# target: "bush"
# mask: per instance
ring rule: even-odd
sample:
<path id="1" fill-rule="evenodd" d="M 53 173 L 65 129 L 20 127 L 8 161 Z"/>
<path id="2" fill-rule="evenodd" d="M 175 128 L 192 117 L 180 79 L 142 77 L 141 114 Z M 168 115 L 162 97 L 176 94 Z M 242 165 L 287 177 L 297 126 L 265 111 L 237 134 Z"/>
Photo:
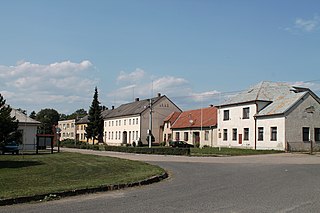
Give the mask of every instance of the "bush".
<path id="1" fill-rule="evenodd" d="M 160 143 L 159 142 L 159 146 L 166 146 L 166 142 L 164 141 Z"/>
<path id="2" fill-rule="evenodd" d="M 140 138 L 138 142 L 138 147 L 142 147 L 143 145 L 142 141 L 141 140 Z"/>
<path id="3" fill-rule="evenodd" d="M 199 148 L 200 146 L 200 142 L 196 142 L 195 145 L 196 148 Z"/>
<path id="4" fill-rule="evenodd" d="M 136 147 L 136 142 L 133 142 L 132 145 L 134 147 Z"/>
<path id="5" fill-rule="evenodd" d="M 150 148 L 146 147 L 132 147 L 112 146 L 105 146 L 105 150 L 107 151 L 124 152 L 131 153 L 146 154 L 150 154 L 169 155 L 190 155 L 190 149 L 188 148 L 181 148 L 161 147 L 154 147 Z"/>
<path id="6" fill-rule="evenodd" d="M 77 141 L 73 139 L 66 139 L 61 141 L 60 140 L 60 145 L 61 147 L 74 148 L 79 148 L 80 145 L 84 143 Z"/>

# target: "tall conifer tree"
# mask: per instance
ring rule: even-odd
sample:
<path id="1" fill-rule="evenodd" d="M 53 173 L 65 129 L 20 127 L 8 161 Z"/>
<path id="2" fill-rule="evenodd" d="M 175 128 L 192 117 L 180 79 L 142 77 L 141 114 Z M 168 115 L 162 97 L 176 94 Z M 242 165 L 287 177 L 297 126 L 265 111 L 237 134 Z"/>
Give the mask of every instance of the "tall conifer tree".
<path id="1" fill-rule="evenodd" d="M 88 117 L 89 121 L 88 125 L 86 129 L 87 139 L 92 138 L 94 145 L 95 140 L 98 140 L 98 142 L 103 142 L 103 122 L 104 122 L 101 114 L 101 110 L 100 103 L 98 100 L 98 91 L 96 86 L 91 106 L 89 110 L 89 115 Z"/>
<path id="2" fill-rule="evenodd" d="M 18 122 L 15 117 L 11 117 L 10 113 L 11 113 L 12 110 L 10 106 L 5 104 L 6 102 L 2 95 L 0 93 L 0 144 L 2 144 L 6 142 L 11 140 L 15 140 L 18 142 L 16 137 L 18 137 Z"/>

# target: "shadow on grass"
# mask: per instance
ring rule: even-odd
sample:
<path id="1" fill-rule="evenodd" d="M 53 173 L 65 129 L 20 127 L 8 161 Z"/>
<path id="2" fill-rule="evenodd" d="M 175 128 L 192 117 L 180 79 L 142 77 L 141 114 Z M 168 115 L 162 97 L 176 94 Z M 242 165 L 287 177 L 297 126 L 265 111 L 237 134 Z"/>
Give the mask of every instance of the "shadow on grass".
<path id="1" fill-rule="evenodd" d="M 42 165 L 42 163 L 35 161 L 1 161 L 0 159 L 0 169 L 5 168 L 18 168 L 29 167 L 33 166 Z"/>

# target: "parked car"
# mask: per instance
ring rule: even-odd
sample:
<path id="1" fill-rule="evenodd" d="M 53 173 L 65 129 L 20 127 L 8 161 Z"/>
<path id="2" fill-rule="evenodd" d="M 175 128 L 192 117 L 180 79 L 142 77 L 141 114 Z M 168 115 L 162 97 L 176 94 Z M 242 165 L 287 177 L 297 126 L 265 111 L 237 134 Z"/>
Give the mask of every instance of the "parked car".
<path id="1" fill-rule="evenodd" d="M 9 142 L 1 146 L 0 145 L 0 149 L 2 153 L 2 154 L 9 153 L 15 154 L 19 154 L 19 146 L 16 142 L 12 141 L 13 142 Z"/>
<path id="2" fill-rule="evenodd" d="M 195 146 L 184 141 L 170 141 L 169 144 L 171 147 L 186 148 L 190 148 Z"/>

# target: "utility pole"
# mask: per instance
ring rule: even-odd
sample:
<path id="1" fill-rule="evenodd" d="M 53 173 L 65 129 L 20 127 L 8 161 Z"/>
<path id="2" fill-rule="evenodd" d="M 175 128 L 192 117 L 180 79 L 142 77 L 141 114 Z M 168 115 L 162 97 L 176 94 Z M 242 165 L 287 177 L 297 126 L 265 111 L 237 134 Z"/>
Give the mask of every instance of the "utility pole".
<path id="1" fill-rule="evenodd" d="M 149 148 L 151 148 L 152 140 L 152 99 L 150 99 L 149 107 L 150 111 L 149 118 L 149 129 L 148 133 L 149 139 L 148 137 L 149 141 Z"/>

